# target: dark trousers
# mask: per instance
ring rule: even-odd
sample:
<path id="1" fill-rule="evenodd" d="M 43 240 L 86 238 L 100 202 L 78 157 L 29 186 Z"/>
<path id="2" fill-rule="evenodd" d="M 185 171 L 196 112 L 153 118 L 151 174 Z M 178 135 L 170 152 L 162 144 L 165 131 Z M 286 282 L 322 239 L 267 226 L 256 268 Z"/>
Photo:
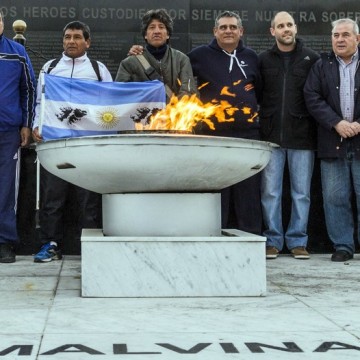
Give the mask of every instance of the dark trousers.
<path id="1" fill-rule="evenodd" d="M 11 243 L 16 244 L 18 240 L 16 220 L 17 201 L 19 181 L 19 158 L 20 154 L 19 150 L 20 144 L 20 135 L 18 131 L 11 131 L 9 132 L 0 132 L 0 243 Z"/>
<path id="2" fill-rule="evenodd" d="M 101 195 L 84 189 L 69 183 L 50 173 L 41 166 L 40 185 L 41 183 L 40 210 L 39 214 L 40 228 L 40 239 L 42 244 L 52 241 L 55 241 L 60 246 L 63 240 L 64 230 L 64 216 L 66 211 L 70 211 L 66 207 L 67 200 L 69 195 L 74 196 L 75 210 L 73 216 L 73 220 L 76 230 L 74 240 L 80 239 L 82 228 L 97 228 L 101 226 L 101 222 L 99 218 L 100 213 L 99 209 L 101 206 Z"/>
<path id="3" fill-rule="evenodd" d="M 235 228 L 241 230 L 255 234 L 261 235 L 262 227 L 262 215 L 260 195 L 260 185 L 261 177 L 259 173 L 243 181 L 226 188 L 221 191 L 222 224 L 222 228 L 227 229 Z"/>

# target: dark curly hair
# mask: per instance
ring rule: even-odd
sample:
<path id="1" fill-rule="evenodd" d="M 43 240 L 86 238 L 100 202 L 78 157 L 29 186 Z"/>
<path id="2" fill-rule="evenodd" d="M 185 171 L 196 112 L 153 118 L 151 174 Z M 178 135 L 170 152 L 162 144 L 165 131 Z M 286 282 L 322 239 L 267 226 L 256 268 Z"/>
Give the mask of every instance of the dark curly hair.
<path id="1" fill-rule="evenodd" d="M 150 10 L 143 16 L 141 24 L 141 33 L 144 38 L 145 38 L 146 32 L 148 27 L 152 20 L 156 19 L 157 20 L 164 24 L 167 30 L 169 37 L 171 37 L 173 30 L 173 20 L 165 9 L 156 9 L 154 10 Z"/>

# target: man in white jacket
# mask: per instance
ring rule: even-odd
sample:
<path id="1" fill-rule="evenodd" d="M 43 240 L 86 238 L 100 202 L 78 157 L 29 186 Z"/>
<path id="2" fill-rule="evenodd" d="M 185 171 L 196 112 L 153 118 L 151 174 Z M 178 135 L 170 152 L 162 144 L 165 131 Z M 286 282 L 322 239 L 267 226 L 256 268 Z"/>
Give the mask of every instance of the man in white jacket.
<path id="1" fill-rule="evenodd" d="M 82 228 L 93 228 L 100 225 L 98 219 L 100 200 L 100 195 L 78 187 L 67 182 L 50 173 L 41 167 L 41 203 L 39 215 L 40 227 L 40 239 L 42 246 L 40 250 L 34 257 L 34 262 L 47 262 L 62 258 L 60 247 L 63 237 L 63 223 L 66 203 L 69 193 L 76 197 L 76 201 L 79 206 L 75 239 L 80 239 L 81 232 Z M 95 80 L 109 82 L 113 81 L 111 75 L 105 65 L 99 62 L 89 59 L 86 52 L 90 45 L 91 40 L 89 27 L 85 24 L 79 21 L 73 21 L 66 25 L 63 31 L 63 45 L 64 51 L 61 57 L 57 59 L 50 60 L 43 66 L 42 71 L 56 76 L 76 78 L 86 80 Z M 39 80 L 35 113 L 35 118 L 33 126 L 33 137 L 35 141 L 42 142 L 42 137 L 39 131 L 39 122 L 41 91 L 41 85 Z"/>

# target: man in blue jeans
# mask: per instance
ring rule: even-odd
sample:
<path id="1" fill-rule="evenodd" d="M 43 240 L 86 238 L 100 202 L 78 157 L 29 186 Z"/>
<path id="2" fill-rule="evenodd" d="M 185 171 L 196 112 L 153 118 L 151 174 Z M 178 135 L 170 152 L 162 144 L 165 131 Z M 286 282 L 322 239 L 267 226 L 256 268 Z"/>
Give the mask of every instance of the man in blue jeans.
<path id="1" fill-rule="evenodd" d="M 310 190 L 314 161 L 314 151 L 316 147 L 316 124 L 307 111 L 304 100 L 303 87 L 312 65 L 319 57 L 315 52 L 304 46 L 303 41 L 296 39 L 297 29 L 293 16 L 286 12 L 278 12 L 272 20 L 270 30 L 276 41 L 273 47 L 259 54 L 260 64 L 260 69 L 263 85 L 262 97 L 260 103 L 260 127 L 261 139 L 278 144 L 279 148 L 273 149 L 269 163 L 262 173 L 261 198 L 264 226 L 263 235 L 267 238 L 266 259 L 275 259 L 283 248 L 285 242 L 293 257 L 297 259 L 309 259 L 309 254 L 306 249 L 308 238 L 307 231 L 308 217 L 310 205 Z M 290 220 L 286 230 L 283 229 L 282 204 L 283 175 L 286 161 L 289 169 L 292 205 Z"/>
<path id="2" fill-rule="evenodd" d="M 356 22 L 351 19 L 340 19 L 332 22 L 332 52 L 328 54 L 323 54 L 313 67 L 310 73 L 304 88 L 305 99 L 308 109 L 318 123 L 318 155 L 321 160 L 321 174 L 325 217 L 328 234 L 334 246 L 335 250 L 331 258 L 332 261 L 343 262 L 352 258 L 355 250 L 354 236 L 355 230 L 354 222 L 355 214 L 352 205 L 353 193 L 355 193 L 357 209 L 357 231 L 360 232 L 360 135 L 360 93 L 359 27 Z"/>

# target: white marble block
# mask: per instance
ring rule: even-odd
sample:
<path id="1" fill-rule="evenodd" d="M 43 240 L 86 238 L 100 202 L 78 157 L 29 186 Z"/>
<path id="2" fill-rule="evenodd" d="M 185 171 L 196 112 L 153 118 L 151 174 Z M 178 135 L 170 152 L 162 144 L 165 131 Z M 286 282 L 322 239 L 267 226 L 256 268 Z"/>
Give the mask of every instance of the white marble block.
<path id="1" fill-rule="evenodd" d="M 127 194 L 104 194 L 102 210 L 103 212 L 103 233 L 107 236 L 132 236 L 141 237 L 148 236 L 152 237 L 157 236 L 197 236 L 221 236 L 221 197 L 220 193 L 132 193 Z"/>
<path id="2" fill-rule="evenodd" d="M 223 236 L 213 237 L 144 237 L 104 236 L 101 229 L 87 229 L 83 231 L 81 242 L 82 258 L 82 297 L 226 297 L 249 296 L 266 296 L 265 238 L 260 236 L 236 230 L 223 230 Z"/>

